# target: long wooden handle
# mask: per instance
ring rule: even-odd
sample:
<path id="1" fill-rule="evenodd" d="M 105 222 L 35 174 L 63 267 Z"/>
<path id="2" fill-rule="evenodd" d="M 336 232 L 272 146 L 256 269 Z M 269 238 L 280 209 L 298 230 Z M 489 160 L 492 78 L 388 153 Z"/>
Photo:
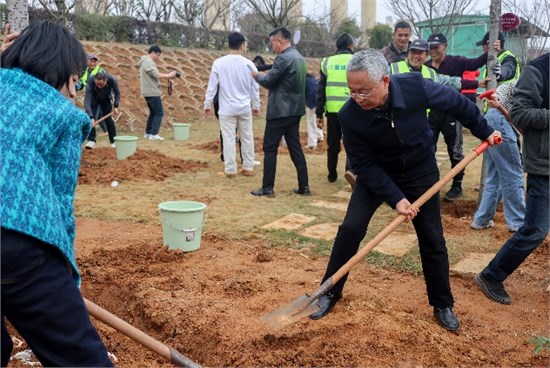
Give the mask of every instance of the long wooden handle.
<path id="1" fill-rule="evenodd" d="M 324 289 L 328 287 L 328 289 L 340 280 L 345 275 L 357 264 L 375 247 L 401 224 L 405 221 L 406 216 L 402 215 L 398 215 L 395 219 L 362 248 L 330 278 L 326 280 L 322 287 Z M 472 161 L 484 152 L 489 145 L 489 141 L 484 141 L 479 145 L 469 154 L 421 196 L 411 205 L 418 208 L 424 204 L 455 176 L 460 172 Z"/>
<path id="2" fill-rule="evenodd" d="M 101 118 L 97 120 L 94 122 L 94 126 L 103 121 L 112 115 L 113 115 L 113 112 L 109 112 L 111 113 L 105 115 Z"/>
<path id="3" fill-rule="evenodd" d="M 85 298 L 83 298 L 90 315 L 94 317 L 125 335 L 166 359 L 179 367 L 200 368 L 201 366 L 187 358 L 175 350 L 158 341 L 109 312 L 96 304 Z"/>

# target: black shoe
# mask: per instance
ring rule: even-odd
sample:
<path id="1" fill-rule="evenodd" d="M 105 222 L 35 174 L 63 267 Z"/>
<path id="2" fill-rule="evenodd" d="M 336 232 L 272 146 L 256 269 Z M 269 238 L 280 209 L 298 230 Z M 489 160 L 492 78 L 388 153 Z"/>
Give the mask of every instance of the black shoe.
<path id="1" fill-rule="evenodd" d="M 328 175 L 327 178 L 330 183 L 332 183 L 336 181 L 338 177 L 337 175 L 334 176 Z"/>
<path id="2" fill-rule="evenodd" d="M 311 195 L 311 194 L 309 186 L 303 186 L 305 187 L 300 187 L 293 189 L 294 193 L 302 195 Z"/>
<path id="3" fill-rule="evenodd" d="M 329 292 L 318 300 L 316 304 L 321 308 L 317 312 L 310 314 L 310 319 L 315 320 L 319 319 L 323 317 L 329 313 L 333 308 L 337 301 L 342 298 L 342 293 L 335 293 Z"/>
<path id="4" fill-rule="evenodd" d="M 444 199 L 451 202 L 463 196 L 462 187 L 461 188 L 461 183 L 457 182 L 458 183 L 453 183 L 451 189 L 445 194 Z"/>
<path id="5" fill-rule="evenodd" d="M 444 308 L 440 308 L 434 307 L 434 316 L 441 326 L 450 331 L 455 331 L 459 329 L 460 325 L 458 320 L 456 316 L 450 307 Z"/>
<path id="6" fill-rule="evenodd" d="M 352 191 L 355 187 L 356 183 L 356 175 L 352 172 L 348 170 L 348 171 L 345 172 L 345 178 L 348 182 L 350 184 Z"/>
<path id="7" fill-rule="evenodd" d="M 511 299 L 504 287 L 502 282 L 490 281 L 480 273 L 476 275 L 474 279 L 478 284 L 488 298 L 496 302 L 507 305 L 511 304 Z"/>
<path id="8" fill-rule="evenodd" d="M 260 188 L 256 190 L 254 190 L 250 193 L 255 196 L 265 196 L 271 198 L 276 197 L 272 188 L 270 189 L 264 188 Z"/>

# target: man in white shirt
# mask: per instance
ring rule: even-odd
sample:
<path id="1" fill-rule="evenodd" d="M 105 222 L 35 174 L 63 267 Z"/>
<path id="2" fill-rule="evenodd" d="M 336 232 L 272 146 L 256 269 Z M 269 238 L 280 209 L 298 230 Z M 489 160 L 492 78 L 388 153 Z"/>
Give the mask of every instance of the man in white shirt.
<path id="1" fill-rule="evenodd" d="M 243 161 L 240 173 L 245 176 L 254 176 L 254 145 L 252 119 L 252 115 L 258 116 L 260 102 L 258 85 L 251 76 L 251 71 L 257 71 L 255 65 L 242 55 L 246 50 L 246 38 L 238 32 L 233 32 L 228 35 L 229 54 L 215 60 L 212 66 L 205 99 L 204 108 L 205 115 L 212 115 L 212 106 L 214 97 L 219 87 L 219 119 L 223 142 L 224 170 L 226 178 L 235 178 L 237 174 L 236 151 L 236 131 L 238 132 L 241 144 L 241 153 Z"/>

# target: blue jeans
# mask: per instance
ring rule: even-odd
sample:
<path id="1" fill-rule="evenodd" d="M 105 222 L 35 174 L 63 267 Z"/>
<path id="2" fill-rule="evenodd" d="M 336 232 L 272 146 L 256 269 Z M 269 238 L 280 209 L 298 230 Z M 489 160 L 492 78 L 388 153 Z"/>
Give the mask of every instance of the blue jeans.
<path id="1" fill-rule="evenodd" d="M 58 249 L 37 239 L 18 232 L 2 228 L 1 263 L 1 365 L 7 366 L 13 347 L 5 322 L 5 317 L 26 341 L 43 366 L 68 367 L 112 367 L 105 347 L 91 322 L 79 289 L 73 279 L 69 264 Z"/>
<path id="2" fill-rule="evenodd" d="M 164 115 L 162 101 L 160 96 L 156 96 L 152 97 L 145 97 L 150 113 L 147 121 L 145 134 L 157 135 L 160 129 L 161 123 Z"/>
<path id="3" fill-rule="evenodd" d="M 527 180 L 527 194 L 526 209 L 524 223 L 518 230 L 503 246 L 489 264 L 482 272 L 483 276 L 493 281 L 502 282 L 541 244 L 548 234 L 550 223 L 549 196 L 549 177 L 533 175 L 529 174 Z"/>
<path id="4" fill-rule="evenodd" d="M 504 214 L 508 229 L 515 232 L 523 224 L 525 209 L 525 195 L 523 171 L 516 133 L 510 124 L 497 109 L 489 109 L 486 118 L 489 125 L 502 133 L 502 144 L 487 148 L 484 157 L 486 174 L 482 199 L 475 213 L 473 222 L 480 226 L 486 226 L 495 215 L 498 202 L 502 198 Z"/>

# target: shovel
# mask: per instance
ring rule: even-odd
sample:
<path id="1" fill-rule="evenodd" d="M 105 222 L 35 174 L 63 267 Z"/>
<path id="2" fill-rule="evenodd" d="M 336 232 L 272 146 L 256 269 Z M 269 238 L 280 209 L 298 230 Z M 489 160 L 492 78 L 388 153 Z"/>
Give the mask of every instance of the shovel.
<path id="1" fill-rule="evenodd" d="M 179 367 L 201 368 L 200 364 L 195 363 L 174 349 L 169 347 L 153 338 L 114 315 L 85 298 L 83 298 L 90 315 L 120 332 L 154 352 L 160 355 L 168 361 Z"/>
<path id="2" fill-rule="evenodd" d="M 305 294 L 297 298 L 290 303 L 272 312 L 261 317 L 260 321 L 275 329 L 279 329 L 295 322 L 319 310 L 319 307 L 316 302 L 324 295 L 345 275 L 357 264 L 375 247 L 401 224 L 405 221 L 406 216 L 400 215 L 387 226 L 361 249 L 332 276 L 325 281 L 321 286 L 310 295 Z M 432 196 L 439 192 L 439 190 L 471 162 L 485 151 L 489 145 L 489 141 L 484 141 L 479 145 L 443 177 L 430 188 L 411 205 L 418 208 L 428 201 Z M 494 143 L 498 144 L 502 140 L 497 138 Z"/>

